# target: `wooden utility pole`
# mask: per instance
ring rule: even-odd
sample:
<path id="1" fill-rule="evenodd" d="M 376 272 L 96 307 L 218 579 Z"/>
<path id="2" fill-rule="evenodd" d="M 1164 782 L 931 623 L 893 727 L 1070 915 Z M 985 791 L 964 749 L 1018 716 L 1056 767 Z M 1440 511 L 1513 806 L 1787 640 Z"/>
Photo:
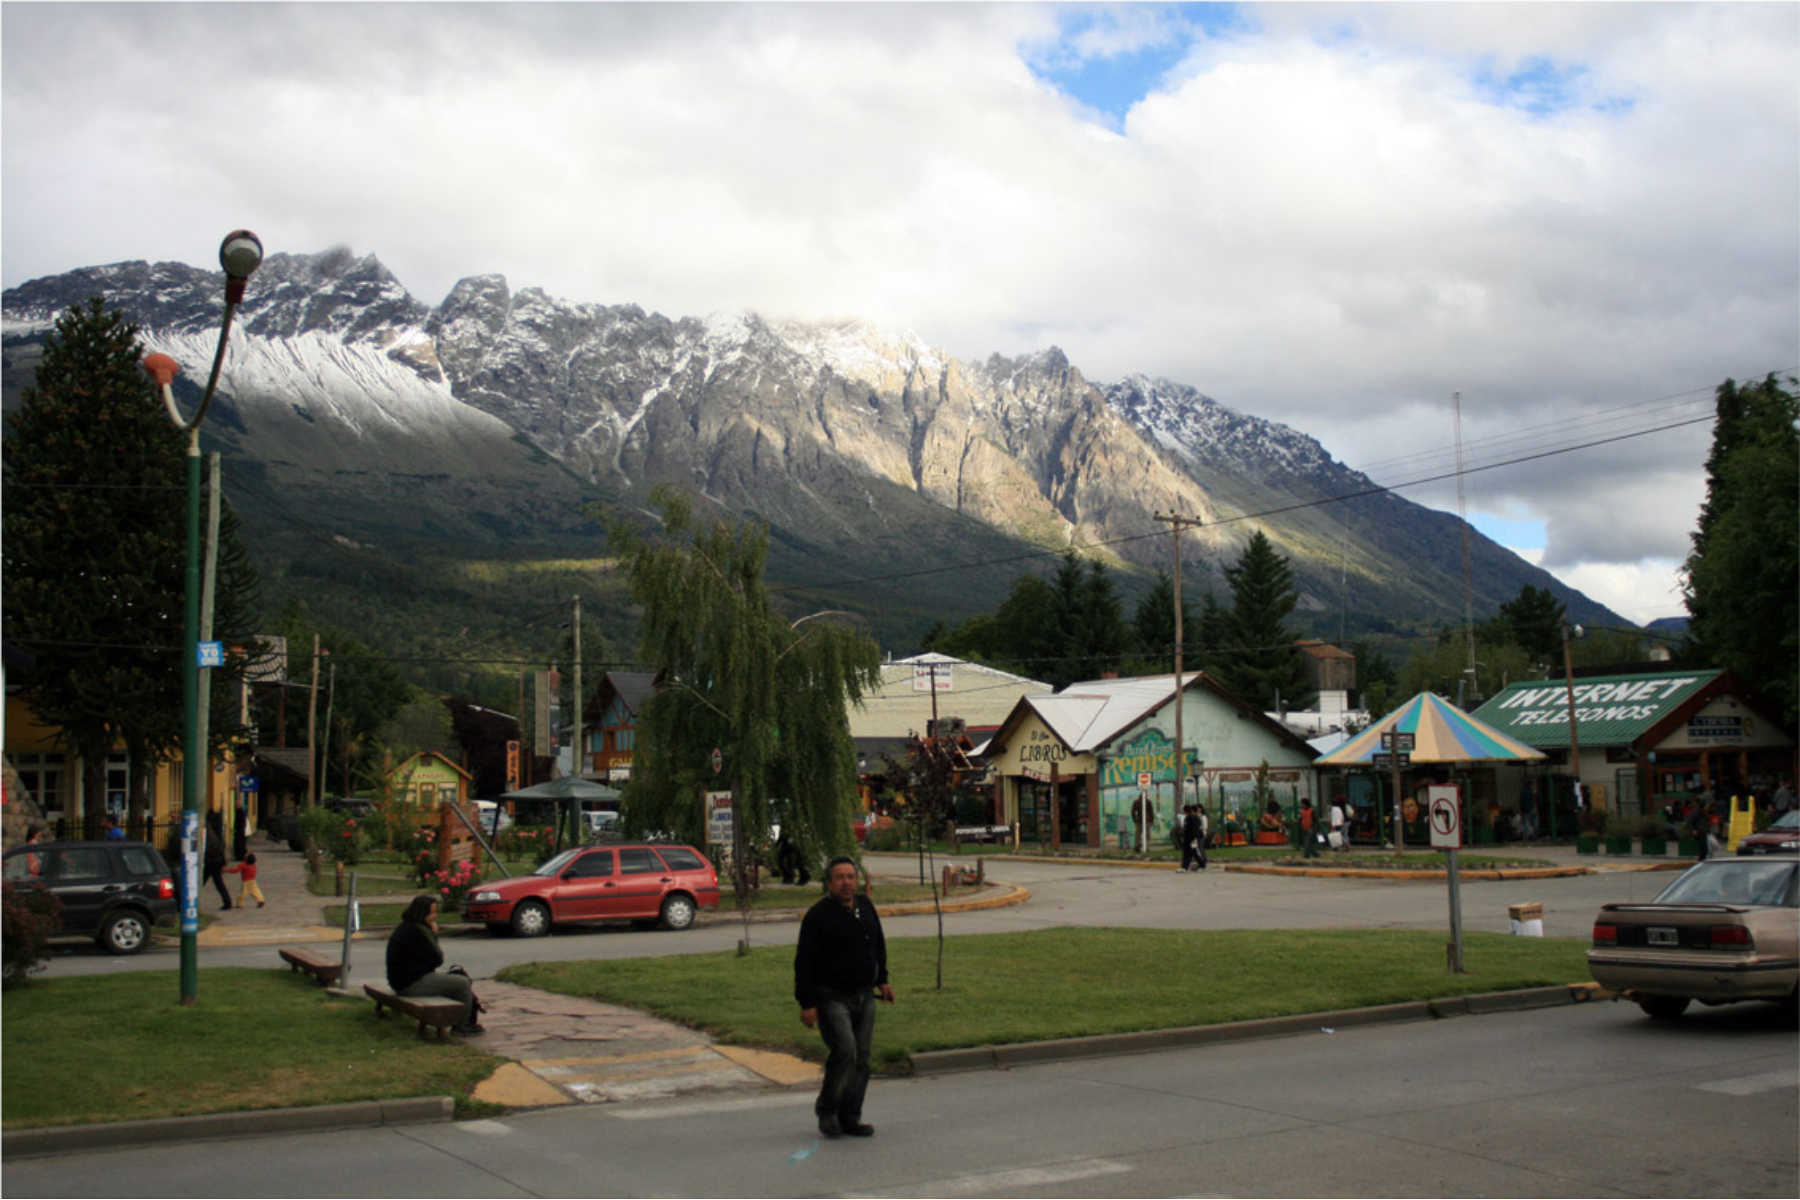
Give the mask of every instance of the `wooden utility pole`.
<path id="1" fill-rule="evenodd" d="M 308 808 L 316 807 L 319 799 L 318 784 L 318 769 L 316 739 L 316 725 L 320 645 L 320 635 L 314 632 L 309 697 L 307 747 L 309 752 L 308 787 Z"/>
<path id="2" fill-rule="evenodd" d="M 1181 534 L 1186 527 L 1200 528 L 1204 523 L 1200 518 L 1188 518 L 1173 514 L 1156 514 L 1155 519 L 1170 526 L 1173 550 L 1174 658 L 1174 751 L 1176 782 L 1175 813 L 1179 813 L 1185 804 L 1187 768 L 1185 756 L 1183 720 L 1185 671 L 1184 654 L 1184 628 L 1182 604 Z M 1143 827 L 1141 852 L 1147 852 L 1150 821 L 1146 821 Z"/>

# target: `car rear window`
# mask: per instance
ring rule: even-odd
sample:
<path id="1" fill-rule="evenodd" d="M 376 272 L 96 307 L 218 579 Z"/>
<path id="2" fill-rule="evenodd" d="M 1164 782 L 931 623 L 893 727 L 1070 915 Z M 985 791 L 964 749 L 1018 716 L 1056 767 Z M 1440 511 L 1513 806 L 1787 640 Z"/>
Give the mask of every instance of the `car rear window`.
<path id="1" fill-rule="evenodd" d="M 1779 905 L 1800 906 L 1800 898 L 1795 892 L 1796 863 L 1752 859 L 1722 860 L 1692 868 L 1655 898 L 1657 903 L 1693 903 Z"/>
<path id="2" fill-rule="evenodd" d="M 670 869 L 679 871 L 705 870 L 705 862 L 695 852 L 684 847 L 662 847 L 659 852 Z"/>
<path id="3" fill-rule="evenodd" d="M 128 847 L 121 850 L 121 856 L 126 872 L 133 876 L 156 876 L 162 874 L 162 868 L 154 853 L 148 847 Z"/>
<path id="4" fill-rule="evenodd" d="M 652 873 L 664 869 L 653 851 L 644 847 L 619 849 L 622 874 Z"/>
<path id="5" fill-rule="evenodd" d="M 108 878 L 112 872 L 105 849 L 84 847 L 66 849 L 60 852 L 56 876 L 59 882 L 79 881 Z"/>

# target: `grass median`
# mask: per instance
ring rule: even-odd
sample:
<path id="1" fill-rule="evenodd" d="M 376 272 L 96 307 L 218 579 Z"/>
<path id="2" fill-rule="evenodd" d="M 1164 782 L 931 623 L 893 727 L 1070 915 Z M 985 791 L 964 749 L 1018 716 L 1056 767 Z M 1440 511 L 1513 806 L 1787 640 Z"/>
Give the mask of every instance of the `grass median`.
<path id="1" fill-rule="evenodd" d="M 332 997 L 311 981 L 286 970 L 204 969 L 197 978 L 198 1005 L 183 1008 L 174 972 L 133 972 L 112 976 L 39 980 L 7 992 L 0 1018 L 0 1045 L 6 1059 L 0 1101 L 5 1129 L 230 1112 L 445 1094 L 454 1096 L 460 1114 L 492 1110 L 467 1099 L 475 1085 L 494 1071 L 498 1060 L 459 1040 L 420 1040 L 411 1021 L 374 1019 L 372 1004 Z"/>
<path id="2" fill-rule="evenodd" d="M 1403 931 L 1202 931 L 1064 928 L 1032 932 L 954 937 L 944 944 L 944 988 L 936 989 L 936 939 L 889 939 L 890 973 L 898 1003 L 882 1010 L 875 1048 L 883 1067 L 902 1069 L 912 1053 L 1191 1026 L 1586 981 L 1585 940 L 1465 934 L 1465 974 L 1447 973 L 1443 933 Z M 778 946 L 754 951 L 606 962 L 536 963 L 506 968 L 499 978 L 524 985 L 636 1007 L 708 1032 L 725 1042 L 772 1048 L 822 1060 L 820 1040 L 800 1025 L 792 996 L 792 947 Z"/>

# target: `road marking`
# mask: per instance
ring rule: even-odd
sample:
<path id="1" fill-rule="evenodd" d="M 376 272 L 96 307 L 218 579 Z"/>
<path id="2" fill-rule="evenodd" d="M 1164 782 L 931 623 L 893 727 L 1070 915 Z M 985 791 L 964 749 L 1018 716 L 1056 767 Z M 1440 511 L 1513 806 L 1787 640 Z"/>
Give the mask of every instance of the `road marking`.
<path id="1" fill-rule="evenodd" d="M 1050 1186 L 1110 1175 L 1130 1172 L 1132 1168 L 1128 1164 L 1102 1159 L 1095 1159 L 1049 1167 L 1025 1168 L 960 1176 L 943 1180 L 933 1180 L 921 1186 L 928 1190 L 921 1193 L 936 1196 L 988 1196 L 1007 1191 Z M 846 1193 L 850 1197 L 877 1197 L 889 1194 L 882 1192 Z"/>
<path id="2" fill-rule="evenodd" d="M 1730 1095 L 1745 1096 L 1778 1089 L 1793 1087 L 1800 1082 L 1800 1074 L 1792 1067 L 1739 1078 L 1715 1081 L 1698 1085 L 1698 1089 Z"/>
<path id="3" fill-rule="evenodd" d="M 604 1110 L 606 1115 L 622 1120 L 644 1120 L 689 1117 L 747 1110 L 758 1110 L 781 1106 L 813 1105 L 813 1095 L 765 1095 L 759 1098 L 610 1109 Z"/>

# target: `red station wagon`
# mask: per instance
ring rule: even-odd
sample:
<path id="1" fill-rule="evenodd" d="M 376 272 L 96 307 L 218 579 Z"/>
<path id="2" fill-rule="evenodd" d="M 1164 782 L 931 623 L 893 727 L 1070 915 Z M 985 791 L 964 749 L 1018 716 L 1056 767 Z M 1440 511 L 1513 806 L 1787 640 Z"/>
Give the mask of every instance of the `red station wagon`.
<path id="1" fill-rule="evenodd" d="M 671 931 L 690 928 L 700 908 L 717 908 L 720 896 L 717 873 L 712 864 L 694 847 L 674 844 L 629 844 L 574 847 L 549 859 L 532 874 L 479 885 L 463 902 L 464 919 L 485 923 L 491 933 L 511 932 L 528 937 L 546 935 L 553 924 L 628 919 L 644 929 L 660 924 Z"/>

